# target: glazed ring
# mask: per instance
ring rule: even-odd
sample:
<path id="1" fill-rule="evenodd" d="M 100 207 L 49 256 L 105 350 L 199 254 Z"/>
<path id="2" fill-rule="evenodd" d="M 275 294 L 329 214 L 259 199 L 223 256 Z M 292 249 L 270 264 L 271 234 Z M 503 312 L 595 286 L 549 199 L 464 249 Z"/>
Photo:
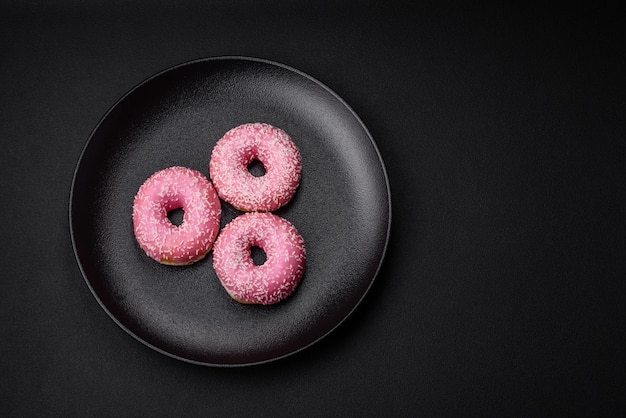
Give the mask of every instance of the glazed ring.
<path id="1" fill-rule="evenodd" d="M 218 277 L 222 285 L 231 297 L 240 303 L 269 305 L 281 301 L 292 293 L 302 278 L 305 269 L 306 255 L 303 238 L 289 221 L 270 213 L 262 212 L 254 212 L 241 215 L 226 225 L 217 238 L 213 251 L 213 264 Z M 266 253 L 266 262 L 261 265 L 255 265 L 251 255 L 252 246 L 260 247 Z"/>
<path id="2" fill-rule="evenodd" d="M 243 211 L 274 211 L 288 202 L 293 196 L 300 182 L 302 169 L 302 162 L 300 152 L 288 134 L 282 130 L 268 124 L 252 123 L 242 125 L 228 131 L 217 143 L 212 152 L 210 163 L 210 176 L 218 195 L 237 209 Z M 255 160 L 261 161 L 265 169 L 265 174 L 257 177 L 250 173 L 248 166 Z"/>
<path id="3" fill-rule="evenodd" d="M 134 233 L 138 243 L 148 256 L 163 264 L 174 265 L 187 265 L 202 259 L 210 250 L 218 233 L 220 225 L 221 209 L 219 199 L 210 181 L 200 172 L 185 167 L 170 167 L 155 173 L 143 183 L 134 199 L 133 212 Z M 173 224 L 167 216 L 168 212 L 180 208 L 184 209 L 183 222 L 178 226 Z"/>

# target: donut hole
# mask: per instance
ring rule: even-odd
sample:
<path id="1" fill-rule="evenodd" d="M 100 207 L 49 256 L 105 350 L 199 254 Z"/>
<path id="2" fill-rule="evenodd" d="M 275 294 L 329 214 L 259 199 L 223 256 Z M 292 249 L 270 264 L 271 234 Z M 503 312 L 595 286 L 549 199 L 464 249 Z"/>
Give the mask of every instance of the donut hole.
<path id="1" fill-rule="evenodd" d="M 182 207 L 180 208 L 173 209 L 167 212 L 167 216 L 171 223 L 176 226 L 180 226 L 184 221 L 184 211 Z"/>
<path id="2" fill-rule="evenodd" d="M 253 261 L 253 262 L 256 266 L 260 266 L 264 264 L 267 260 L 267 256 L 265 252 L 261 247 L 255 246 L 251 246 L 250 251 L 251 257 Z"/>
<path id="3" fill-rule="evenodd" d="M 266 170 L 264 165 L 261 161 L 257 159 L 253 159 L 247 166 L 247 169 L 250 173 L 251 174 L 256 177 L 261 177 L 265 175 L 266 174 Z"/>

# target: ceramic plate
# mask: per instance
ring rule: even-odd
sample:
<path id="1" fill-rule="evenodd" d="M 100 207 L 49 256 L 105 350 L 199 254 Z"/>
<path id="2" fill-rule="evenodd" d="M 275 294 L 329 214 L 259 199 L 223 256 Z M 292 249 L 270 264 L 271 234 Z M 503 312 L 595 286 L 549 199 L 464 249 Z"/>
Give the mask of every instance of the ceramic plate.
<path id="1" fill-rule="evenodd" d="M 351 313 L 367 293 L 381 266 L 389 237 L 391 209 L 388 182 L 381 156 L 367 129 L 345 102 L 321 83 L 297 70 L 269 61 L 240 57 L 221 57 L 195 61 L 170 68 L 146 80 L 125 95 L 104 116 L 88 140 L 75 171 L 70 200 L 70 227 L 75 253 L 85 279 L 95 298 L 117 324 L 137 339 L 160 352 L 191 363 L 228 366 L 258 364 L 283 357 L 307 347 L 332 331 Z M 306 242 L 307 270 L 297 290 L 287 299 L 273 306 L 242 305 L 230 298 L 219 283 L 212 265 L 212 251 L 202 261 L 183 267 L 161 265 L 146 256 L 134 238 L 131 215 L 133 199 L 141 184 L 154 172 L 175 165 L 193 168 L 209 176 L 210 151 L 227 130 L 246 122 L 267 122 L 288 132 L 300 150 L 303 160 L 302 182 L 293 200 L 275 213 L 294 223 Z M 240 213 L 226 203 L 222 203 L 222 227 Z"/>

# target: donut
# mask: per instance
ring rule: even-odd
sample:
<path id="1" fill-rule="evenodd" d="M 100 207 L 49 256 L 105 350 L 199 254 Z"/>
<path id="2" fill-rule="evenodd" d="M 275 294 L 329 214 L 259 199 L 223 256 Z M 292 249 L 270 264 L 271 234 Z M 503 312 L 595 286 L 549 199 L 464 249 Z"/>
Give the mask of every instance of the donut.
<path id="1" fill-rule="evenodd" d="M 274 211 L 291 200 L 300 182 L 302 169 L 302 159 L 298 149 L 288 134 L 279 128 L 263 123 L 249 123 L 230 129 L 215 145 L 210 158 L 210 177 L 219 196 L 240 211 Z M 255 160 L 261 161 L 265 169 L 265 174 L 257 177 L 250 173 L 248 166 Z"/>
<path id="2" fill-rule="evenodd" d="M 292 224 L 283 218 L 268 212 L 250 212 L 237 217 L 223 228 L 215 243 L 213 253 L 213 265 L 219 280 L 229 295 L 239 303 L 268 305 L 274 304 L 284 299 L 292 293 L 300 281 L 305 271 L 306 255 L 303 238 Z M 266 253 L 266 262 L 261 265 L 255 265 L 251 255 L 252 246 L 260 247 Z"/>
<path id="3" fill-rule="evenodd" d="M 219 231 L 221 212 L 220 201 L 210 181 L 198 171 L 182 167 L 170 167 L 155 173 L 142 184 L 134 199 L 132 218 L 136 240 L 147 255 L 160 263 L 170 265 L 187 265 L 202 259 L 210 250 Z M 174 225 L 167 216 L 168 211 L 181 208 L 184 212 L 182 225 Z"/>

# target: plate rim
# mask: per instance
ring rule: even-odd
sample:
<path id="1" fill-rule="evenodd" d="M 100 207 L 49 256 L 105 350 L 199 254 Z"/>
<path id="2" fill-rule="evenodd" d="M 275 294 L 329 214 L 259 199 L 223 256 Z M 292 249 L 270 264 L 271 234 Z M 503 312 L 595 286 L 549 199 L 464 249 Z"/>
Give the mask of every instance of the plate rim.
<path id="1" fill-rule="evenodd" d="M 110 106 L 91 131 L 81 151 L 75 166 L 70 187 L 68 215 L 70 235 L 74 256 L 79 267 L 80 272 L 92 295 L 100 306 L 117 325 L 136 340 L 156 351 L 169 357 L 188 363 L 209 367 L 220 367 L 224 368 L 253 366 L 276 361 L 296 354 L 312 346 L 332 333 L 348 319 L 362 303 L 377 279 L 387 255 L 391 232 L 392 214 L 391 188 L 385 164 L 379 149 L 367 127 L 353 109 L 337 93 L 320 81 L 310 75 L 288 65 L 275 61 L 261 58 L 239 55 L 224 55 L 200 58 L 187 61 L 168 67 L 149 76 L 136 84 L 122 95 Z M 182 67 L 208 61 L 244 61 L 261 63 L 281 68 L 305 78 L 314 83 L 330 94 L 344 106 L 364 130 L 377 157 L 383 174 L 387 196 L 387 206 L 388 216 L 384 243 L 381 256 L 373 276 L 363 294 L 350 310 L 332 327 L 317 338 L 301 347 L 284 354 L 259 361 L 239 363 L 214 363 L 190 359 L 167 351 L 146 341 L 127 328 L 119 319 L 114 316 L 104 304 L 91 284 L 79 256 L 75 238 L 73 220 L 74 195 L 75 185 L 84 157 L 95 134 L 111 112 L 131 94 L 152 80 L 166 73 Z"/>

